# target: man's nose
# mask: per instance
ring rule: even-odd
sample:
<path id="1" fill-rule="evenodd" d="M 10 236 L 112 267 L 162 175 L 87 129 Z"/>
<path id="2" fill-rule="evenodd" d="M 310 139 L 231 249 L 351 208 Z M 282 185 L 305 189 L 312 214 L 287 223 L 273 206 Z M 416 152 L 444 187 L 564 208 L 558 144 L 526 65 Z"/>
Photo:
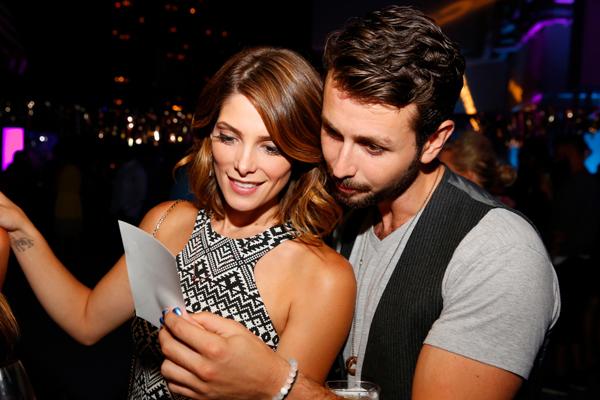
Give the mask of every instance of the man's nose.
<path id="1" fill-rule="evenodd" d="M 352 177 L 356 174 L 357 170 L 353 152 L 354 146 L 350 143 L 344 143 L 340 148 L 337 157 L 331 167 L 332 174 L 337 178 L 340 179 L 348 177 Z"/>

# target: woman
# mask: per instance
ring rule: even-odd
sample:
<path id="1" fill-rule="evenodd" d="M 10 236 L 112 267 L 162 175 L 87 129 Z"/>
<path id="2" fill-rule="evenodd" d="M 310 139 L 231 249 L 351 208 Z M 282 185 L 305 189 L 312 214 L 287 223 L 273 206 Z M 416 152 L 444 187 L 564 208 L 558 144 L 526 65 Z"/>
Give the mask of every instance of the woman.
<path id="1" fill-rule="evenodd" d="M 243 51 L 229 60 L 204 87 L 194 122 L 196 142 L 190 154 L 179 163 L 189 168 L 191 186 L 198 203 L 163 203 L 150 210 L 139 226 L 152 233 L 176 256 L 187 312 L 211 311 L 239 321 L 282 355 L 297 359 L 301 371 L 316 381 L 323 381 L 332 362 L 346 337 L 352 317 L 355 286 L 352 269 L 344 259 L 322 243 L 321 238 L 331 231 L 341 212 L 324 188 L 325 175 L 319 141 L 321 94 L 321 83 L 314 69 L 300 56 L 288 50 L 261 48 Z M 50 315 L 73 337 L 83 343 L 92 344 L 130 318 L 134 312 L 124 258 L 91 290 L 76 281 L 57 260 L 40 234 L 17 206 L 0 195 L 0 226 L 5 227 L 13 237 L 13 249 L 35 293 Z M 129 398 L 172 398 L 160 373 L 161 354 L 156 342 L 157 329 L 137 318 L 132 325 L 136 347 Z"/>
<path id="2" fill-rule="evenodd" d="M 13 313 L 6 299 L 2 293 L 0 293 L 0 367 L 7 365 L 15 361 L 16 357 L 16 346 L 19 334 L 19 329 Z"/>
<path id="3" fill-rule="evenodd" d="M 18 334 L 18 326 L 14 316 L 3 294 L 0 292 L 0 366 L 15 360 L 15 350 Z M 4 229 L 0 229 L 0 289 L 1 291 L 3 285 L 7 268 L 10 249 L 9 237 L 7 233 Z"/>
<path id="4" fill-rule="evenodd" d="M 8 263 L 10 248 L 10 244 L 8 234 L 4 229 L 0 229 L 0 289 L 1 291 L 5 280 L 5 276 L 7 271 Z"/>

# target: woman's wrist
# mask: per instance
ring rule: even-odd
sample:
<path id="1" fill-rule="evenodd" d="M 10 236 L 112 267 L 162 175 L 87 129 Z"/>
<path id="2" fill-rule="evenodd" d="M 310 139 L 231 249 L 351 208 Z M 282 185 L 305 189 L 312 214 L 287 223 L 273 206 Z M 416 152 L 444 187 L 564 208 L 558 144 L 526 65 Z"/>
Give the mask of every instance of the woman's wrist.
<path id="1" fill-rule="evenodd" d="M 45 240 L 39 231 L 32 224 L 28 224 L 26 227 L 9 232 L 10 244 L 11 248 L 16 254 L 25 252 L 31 248 L 35 245 L 45 241 Z"/>
<path id="2" fill-rule="evenodd" d="M 296 381 L 298 373 L 298 362 L 292 358 L 288 360 L 289 366 L 287 376 L 286 374 L 285 380 L 275 395 L 272 396 L 272 400 L 284 400 L 292 389 L 294 384 Z"/>

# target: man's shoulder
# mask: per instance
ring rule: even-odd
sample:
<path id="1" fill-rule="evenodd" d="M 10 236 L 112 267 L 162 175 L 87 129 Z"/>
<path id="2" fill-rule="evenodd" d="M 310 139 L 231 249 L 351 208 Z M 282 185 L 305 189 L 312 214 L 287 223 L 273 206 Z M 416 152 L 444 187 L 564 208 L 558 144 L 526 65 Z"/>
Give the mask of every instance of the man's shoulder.
<path id="1" fill-rule="evenodd" d="M 549 255 L 537 231 L 525 218 L 506 208 L 494 208 L 489 211 L 479 222 L 463 239 L 455 251 L 446 273 L 447 282 L 453 282 L 451 277 L 463 279 L 466 274 L 475 274 L 479 276 L 493 276 L 498 279 L 511 281 L 517 277 L 529 277 L 533 279 L 550 278 L 554 275 Z"/>
<path id="2" fill-rule="evenodd" d="M 482 242 L 494 248 L 501 248 L 513 246 L 524 246 L 540 252 L 546 252 L 544 245 L 538 232 L 531 222 L 515 210 L 503 207 L 498 207 L 492 209 L 482 218 L 465 239 Z"/>
<path id="3" fill-rule="evenodd" d="M 459 191 L 474 201 L 481 203 L 493 208 L 499 207 L 503 207 L 502 203 L 496 198 L 484 189 L 472 182 L 454 173 L 448 169 L 447 172 L 448 176 L 447 180 L 447 184 Z"/>
<path id="4" fill-rule="evenodd" d="M 491 245 L 502 246 L 509 244 L 519 243 L 532 244 L 536 247 L 542 246 L 540 237 L 534 225 L 522 214 L 518 211 L 508 207 L 488 192 L 471 182 L 449 171 L 448 184 L 463 194 L 463 202 L 465 198 L 484 205 L 488 209 L 482 217 L 465 238 L 467 241 L 475 239 L 479 239 Z"/>

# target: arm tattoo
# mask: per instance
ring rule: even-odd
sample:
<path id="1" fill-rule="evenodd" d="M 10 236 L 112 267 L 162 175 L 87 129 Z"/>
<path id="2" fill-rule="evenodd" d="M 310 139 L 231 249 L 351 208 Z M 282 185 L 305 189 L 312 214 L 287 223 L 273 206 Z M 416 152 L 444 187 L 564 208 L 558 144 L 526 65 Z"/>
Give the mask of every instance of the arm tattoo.
<path id="1" fill-rule="evenodd" d="M 24 252 L 30 248 L 34 246 L 34 241 L 27 237 L 20 237 L 22 238 L 15 239 L 11 239 L 13 249 L 17 252 Z"/>

